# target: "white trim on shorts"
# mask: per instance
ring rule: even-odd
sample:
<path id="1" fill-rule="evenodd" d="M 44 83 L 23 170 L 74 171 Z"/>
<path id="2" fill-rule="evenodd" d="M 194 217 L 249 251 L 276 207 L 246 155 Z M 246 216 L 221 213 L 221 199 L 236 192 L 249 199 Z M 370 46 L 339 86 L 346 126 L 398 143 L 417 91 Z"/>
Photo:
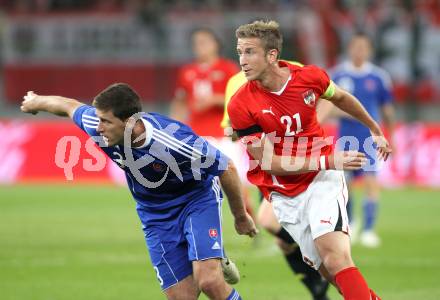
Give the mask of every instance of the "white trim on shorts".
<path id="1" fill-rule="evenodd" d="M 195 236 L 193 232 L 192 219 L 192 217 L 189 218 L 190 222 L 190 228 L 193 239 L 194 248 L 196 257 L 196 260 L 198 260 L 198 256 L 197 247 L 195 239 Z"/>
<path id="2" fill-rule="evenodd" d="M 178 282 L 179 284 L 179 281 L 175 275 L 172 268 L 171 267 L 167 261 L 165 257 L 166 252 L 164 248 L 162 243 L 160 243 L 161 247 L 163 251 L 162 258 L 164 260 L 168 267 L 171 272 L 171 273 L 176 281 L 177 282 L 173 284 L 164 289 L 161 289 L 164 291 L 169 288 L 177 284 Z M 159 274 L 159 271 L 157 267 L 157 271 Z M 160 274 L 159 275 L 160 277 Z"/>
<path id="3" fill-rule="evenodd" d="M 223 220 L 222 215 L 222 204 L 223 198 L 221 195 L 221 189 L 218 176 L 217 176 L 213 178 L 212 183 L 213 183 L 212 188 L 216 195 L 216 199 L 218 206 L 219 228 L 220 226 L 220 239 L 221 241 L 220 246 L 222 250 L 222 258 L 225 257 L 223 243 L 224 243 L 223 239 L 222 220 Z"/>

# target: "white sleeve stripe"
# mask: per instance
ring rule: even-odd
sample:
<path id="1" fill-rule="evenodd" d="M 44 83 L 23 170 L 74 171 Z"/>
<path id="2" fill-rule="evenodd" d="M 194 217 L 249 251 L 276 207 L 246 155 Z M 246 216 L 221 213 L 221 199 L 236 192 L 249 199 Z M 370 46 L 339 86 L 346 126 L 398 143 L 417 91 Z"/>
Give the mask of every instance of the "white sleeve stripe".
<path id="1" fill-rule="evenodd" d="M 82 120 L 84 124 L 94 125 L 98 125 L 100 123 L 98 122 L 91 121 L 84 119 Z"/>
<path id="2" fill-rule="evenodd" d="M 99 120 L 94 120 L 83 118 L 82 119 L 83 123 L 85 121 L 92 123 L 96 123 L 96 124 L 100 122 Z"/>
<path id="3" fill-rule="evenodd" d="M 187 153 L 182 152 L 180 149 L 178 149 L 170 148 L 172 149 L 178 153 L 194 161 L 195 160 L 199 159 L 195 157 L 187 154 Z"/>
<path id="4" fill-rule="evenodd" d="M 168 140 L 173 143 L 178 145 L 183 148 L 192 153 L 195 153 L 199 155 L 200 156 L 204 156 L 202 152 L 201 152 L 197 149 L 188 145 L 177 139 L 171 136 L 166 133 L 161 131 L 154 128 L 153 131 L 155 133 L 159 135 L 164 137 L 165 140 Z"/>
<path id="5" fill-rule="evenodd" d="M 175 151 L 180 154 L 190 159 L 195 160 L 201 158 L 196 156 L 195 156 L 190 153 L 182 151 L 185 150 L 172 144 L 170 144 L 166 141 L 164 141 L 162 137 L 158 136 L 154 133 L 153 134 L 153 138 L 157 140 L 159 142 Z"/>
<path id="6" fill-rule="evenodd" d="M 237 300 L 238 299 L 238 295 L 237 291 L 234 291 L 234 293 L 231 299 L 232 300 Z"/>
<path id="7" fill-rule="evenodd" d="M 180 149 L 185 152 L 189 155 L 191 154 L 191 150 L 190 152 L 188 149 L 181 147 L 182 146 L 178 144 L 171 140 L 170 140 L 163 136 L 159 134 L 155 131 L 153 131 L 153 136 L 154 138 L 159 140 L 164 144 L 174 149 Z"/>
<path id="8" fill-rule="evenodd" d="M 97 126 L 92 126 L 84 123 L 84 125 L 83 123 L 84 127 L 89 128 L 97 129 Z"/>
<path id="9" fill-rule="evenodd" d="M 203 156 L 203 153 L 201 152 L 197 149 L 188 145 L 177 139 L 171 136 L 166 133 L 161 131 L 154 128 L 153 131 L 159 135 L 163 136 L 165 140 L 169 140 L 171 142 L 178 145 L 182 148 L 184 148 L 189 152 L 198 154 L 199 156 Z"/>
<path id="10" fill-rule="evenodd" d="M 91 128 L 97 128 L 98 126 L 98 124 L 93 124 L 83 123 L 83 126 Z"/>
<path id="11" fill-rule="evenodd" d="M 99 118 L 97 117 L 86 115 L 83 114 L 82 117 L 93 121 L 99 121 Z"/>
<path id="12" fill-rule="evenodd" d="M 160 137 L 156 136 L 153 133 L 153 138 L 167 147 L 188 158 L 192 160 L 196 160 L 200 158 L 200 157 L 193 155 L 191 155 L 191 153 L 186 152 L 181 148 L 171 145 L 165 141 Z"/>

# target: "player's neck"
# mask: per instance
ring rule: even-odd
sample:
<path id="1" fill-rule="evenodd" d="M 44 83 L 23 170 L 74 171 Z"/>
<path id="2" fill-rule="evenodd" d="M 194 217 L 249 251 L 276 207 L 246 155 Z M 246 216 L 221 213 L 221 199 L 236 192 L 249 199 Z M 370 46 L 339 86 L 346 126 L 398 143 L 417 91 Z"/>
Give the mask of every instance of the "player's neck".
<path id="1" fill-rule="evenodd" d="M 364 68 L 367 64 L 367 61 L 356 61 L 352 60 L 351 63 L 354 68 L 359 70 Z"/>
<path id="2" fill-rule="evenodd" d="M 267 71 L 262 77 L 259 81 L 260 85 L 265 89 L 270 92 L 278 92 L 286 83 L 289 79 L 290 74 L 290 70 L 287 66 L 282 68 L 277 65 L 269 67 Z"/>

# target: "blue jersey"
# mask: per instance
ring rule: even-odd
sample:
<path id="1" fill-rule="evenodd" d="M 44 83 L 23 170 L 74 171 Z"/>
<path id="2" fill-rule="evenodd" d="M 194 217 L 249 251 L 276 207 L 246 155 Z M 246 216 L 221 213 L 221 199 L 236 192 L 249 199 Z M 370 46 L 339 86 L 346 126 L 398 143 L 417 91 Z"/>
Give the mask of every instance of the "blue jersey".
<path id="1" fill-rule="evenodd" d="M 166 218 L 168 210 L 171 215 L 174 208 L 184 205 L 190 201 L 195 200 L 212 188 L 212 181 L 227 168 L 228 158 L 204 139 L 198 136 L 186 125 L 162 115 L 154 113 L 142 113 L 141 119 L 144 123 L 146 130 L 146 138 L 143 146 L 136 148 L 119 145 L 107 147 L 104 140 L 97 131 L 99 120 L 96 114 L 96 109 L 91 106 L 85 105 L 78 108 L 74 113 L 73 120 L 81 129 L 94 138 L 96 142 L 107 155 L 124 170 L 129 188 L 134 198 L 141 207 L 155 215 L 157 211 L 162 218 Z"/>
<path id="2" fill-rule="evenodd" d="M 349 62 L 345 62 L 335 68 L 331 73 L 333 81 L 340 87 L 354 95 L 362 104 L 376 122 L 380 122 L 380 111 L 383 105 L 387 104 L 392 102 L 391 85 L 391 81 L 389 75 L 382 69 L 370 63 L 365 63 L 361 69 L 355 69 L 353 65 Z M 341 118 L 339 126 L 339 136 L 353 136 L 359 139 L 360 149 L 363 150 L 363 142 L 371 135 L 368 128 L 356 120 L 349 118 Z"/>
<path id="3" fill-rule="evenodd" d="M 89 135 L 108 156 L 124 170 L 130 190 L 137 203 L 136 208 L 139 215 L 152 262 L 162 289 L 167 289 L 188 277 L 192 272 L 192 261 L 224 257 L 221 220 L 222 193 L 220 187 L 218 177 L 227 167 L 229 159 L 205 140 L 197 135 L 186 125 L 157 113 L 140 113 L 139 116 L 146 129 L 144 145 L 136 148 L 131 146 L 131 137 L 125 145 L 107 146 L 104 139 L 97 131 L 99 121 L 94 106 L 83 105 L 76 110 L 73 117 L 74 122 Z"/>

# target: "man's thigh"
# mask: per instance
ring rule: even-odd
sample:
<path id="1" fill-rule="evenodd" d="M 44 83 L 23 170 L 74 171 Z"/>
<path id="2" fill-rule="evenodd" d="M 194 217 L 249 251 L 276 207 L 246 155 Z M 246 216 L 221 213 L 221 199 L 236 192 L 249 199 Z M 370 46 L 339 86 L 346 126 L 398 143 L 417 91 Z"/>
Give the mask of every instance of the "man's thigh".
<path id="1" fill-rule="evenodd" d="M 189 275 L 181 281 L 165 290 L 164 292 L 169 300 L 194 300 L 198 299 L 200 292 L 196 284 L 192 275 Z"/>
<path id="2" fill-rule="evenodd" d="M 294 197 L 290 197 L 276 193 L 272 193 L 272 202 L 275 214 L 280 223 L 291 235 L 298 244 L 300 246 L 304 261 L 317 270 L 322 262 L 321 258 L 315 246 L 315 239 L 330 232 L 341 231 L 348 233 L 349 229 L 348 224 L 348 219 L 345 207 L 347 198 L 346 185 L 342 172 L 334 171 L 321 171 L 315 178 L 306 191 Z"/>
<path id="3" fill-rule="evenodd" d="M 194 275 L 193 275 L 196 280 L 202 276 L 208 276 L 217 278 L 219 280 L 223 280 L 223 276 L 222 272 L 221 263 L 219 258 L 213 258 L 215 259 L 210 259 L 195 261 L 193 261 L 193 265 Z"/>
<path id="4" fill-rule="evenodd" d="M 272 204 L 268 201 L 264 199 L 260 205 L 258 212 L 258 221 L 259 225 L 260 225 L 271 233 L 273 234 L 277 234 L 281 228 L 281 226 L 277 220 L 277 219 L 273 210 Z"/>
<path id="5" fill-rule="evenodd" d="M 192 266 L 188 256 L 188 246 L 186 240 L 184 239 L 182 231 L 177 224 L 173 226 L 168 227 L 167 230 L 162 230 L 158 228 L 152 228 L 144 229 L 146 241 L 152 265 L 156 272 L 157 278 L 162 289 L 165 290 L 177 284 L 187 277 L 192 274 Z"/>
<path id="6" fill-rule="evenodd" d="M 195 261 L 204 260 L 212 258 L 223 258 L 224 256 L 222 232 L 221 197 L 216 201 L 208 201 L 205 203 L 198 203 L 192 207 L 184 223 L 184 232 L 186 240 L 188 244 L 188 256 L 190 261 Z"/>

